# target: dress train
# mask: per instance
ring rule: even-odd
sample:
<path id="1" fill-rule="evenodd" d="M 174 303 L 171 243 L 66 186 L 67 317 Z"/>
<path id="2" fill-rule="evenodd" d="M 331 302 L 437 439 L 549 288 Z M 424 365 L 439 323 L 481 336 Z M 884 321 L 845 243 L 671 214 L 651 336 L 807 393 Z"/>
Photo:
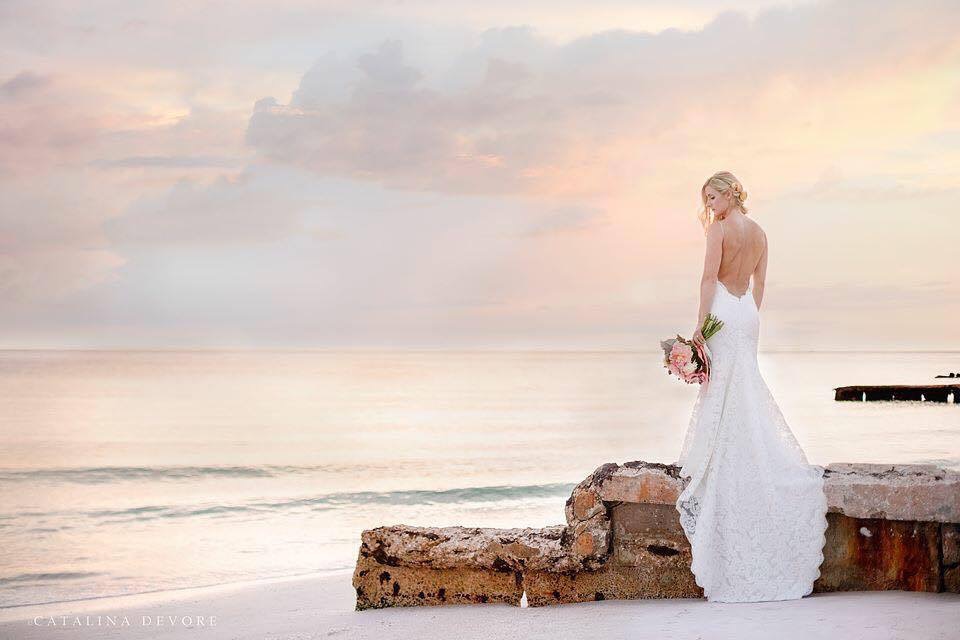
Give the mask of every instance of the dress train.
<path id="1" fill-rule="evenodd" d="M 689 479 L 676 503 L 681 524 L 692 547 L 692 572 L 710 602 L 750 602 L 796 599 L 810 594 L 819 575 L 825 541 L 827 502 L 823 487 L 823 467 L 809 464 L 761 374 L 758 364 L 759 313 L 750 288 L 742 297 L 735 296 L 719 281 L 711 312 L 725 323 L 719 332 L 706 341 L 712 356 L 711 378 L 700 387 L 680 456 L 681 476 Z"/>

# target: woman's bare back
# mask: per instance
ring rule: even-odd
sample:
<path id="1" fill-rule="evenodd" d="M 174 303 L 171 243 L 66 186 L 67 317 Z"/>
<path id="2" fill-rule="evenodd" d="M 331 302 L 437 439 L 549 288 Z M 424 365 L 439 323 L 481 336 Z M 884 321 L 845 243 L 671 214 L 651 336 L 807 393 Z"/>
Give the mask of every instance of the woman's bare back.
<path id="1" fill-rule="evenodd" d="M 757 274 L 762 279 L 765 275 L 765 268 L 761 274 L 758 269 L 761 265 L 761 260 L 765 257 L 766 241 L 765 233 L 758 223 L 741 214 L 728 217 L 720 222 L 723 231 L 721 260 L 717 276 L 722 285 L 735 296 L 741 297 L 748 291 L 751 275 Z"/>

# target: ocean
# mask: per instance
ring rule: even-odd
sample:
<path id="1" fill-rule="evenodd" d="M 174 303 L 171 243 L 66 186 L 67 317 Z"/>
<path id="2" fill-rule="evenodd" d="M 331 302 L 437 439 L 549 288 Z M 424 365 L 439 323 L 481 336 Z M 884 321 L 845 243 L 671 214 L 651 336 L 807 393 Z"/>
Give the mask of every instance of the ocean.
<path id="1" fill-rule="evenodd" d="M 354 566 L 363 529 L 398 523 L 428 526 L 539 527 L 564 523 L 563 504 L 574 485 L 603 463 L 637 460 L 670 463 L 677 460 L 697 389 L 666 375 L 659 352 L 505 351 L 0 351 L 0 608 L 332 571 Z M 960 405 L 922 402 L 834 402 L 832 387 L 853 384 L 944 383 L 934 375 L 960 370 L 960 352 L 760 352 L 761 371 L 811 462 L 932 463 L 960 470 Z"/>

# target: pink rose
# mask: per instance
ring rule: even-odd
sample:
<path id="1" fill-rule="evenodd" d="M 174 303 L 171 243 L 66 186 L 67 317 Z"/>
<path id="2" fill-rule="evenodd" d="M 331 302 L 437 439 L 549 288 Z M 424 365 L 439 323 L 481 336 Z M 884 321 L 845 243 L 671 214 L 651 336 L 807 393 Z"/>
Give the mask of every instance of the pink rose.
<path id="1" fill-rule="evenodd" d="M 679 341 L 676 341 L 671 350 L 670 357 L 671 361 L 675 362 L 680 368 L 689 362 L 690 362 L 693 356 L 693 352 L 689 345 Z"/>

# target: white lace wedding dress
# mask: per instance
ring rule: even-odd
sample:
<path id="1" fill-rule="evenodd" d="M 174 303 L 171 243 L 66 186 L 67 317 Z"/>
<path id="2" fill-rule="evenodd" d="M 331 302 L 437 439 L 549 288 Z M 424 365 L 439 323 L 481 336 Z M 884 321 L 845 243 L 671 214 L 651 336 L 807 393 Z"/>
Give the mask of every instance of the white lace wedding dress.
<path id="1" fill-rule="evenodd" d="M 823 488 L 823 467 L 809 464 L 765 382 L 758 367 L 759 313 L 750 288 L 739 298 L 718 282 L 710 312 L 725 323 L 717 334 L 706 341 L 712 355 L 711 379 L 700 387 L 680 456 L 681 476 L 690 480 L 676 502 L 681 524 L 692 547 L 692 572 L 710 602 L 749 602 L 797 599 L 809 594 L 820 572 L 825 541 L 827 503 Z"/>

